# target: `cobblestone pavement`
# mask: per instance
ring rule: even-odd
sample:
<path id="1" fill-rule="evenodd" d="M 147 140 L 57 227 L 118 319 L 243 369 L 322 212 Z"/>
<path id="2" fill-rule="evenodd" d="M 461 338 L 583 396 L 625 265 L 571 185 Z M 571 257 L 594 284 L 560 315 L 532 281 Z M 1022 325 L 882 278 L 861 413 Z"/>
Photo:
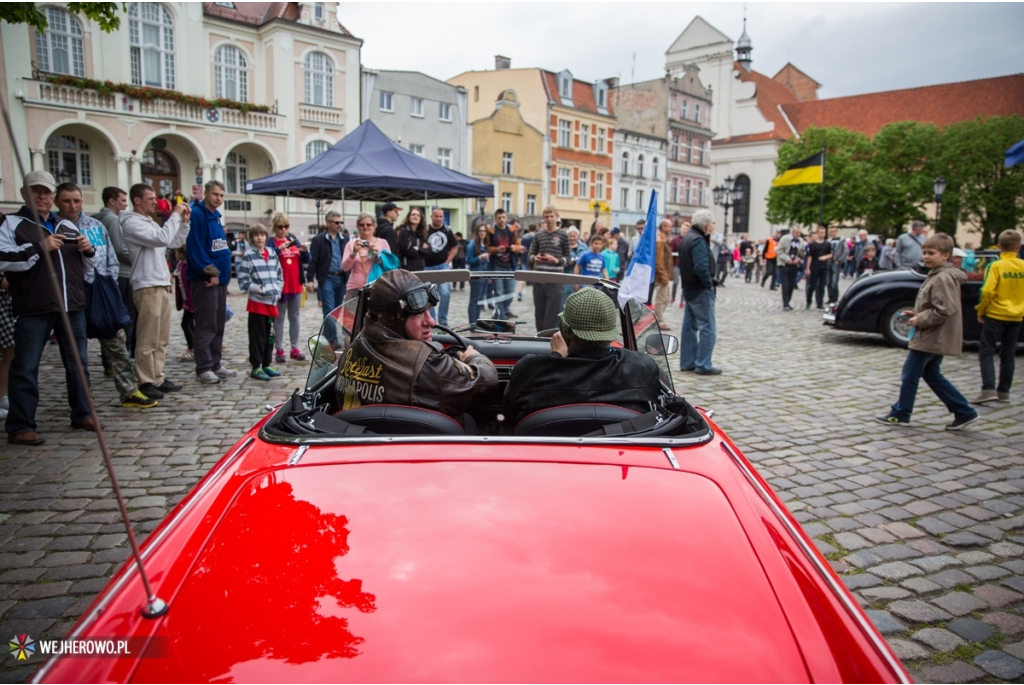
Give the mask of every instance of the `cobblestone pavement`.
<path id="1" fill-rule="evenodd" d="M 694 403 L 717 410 L 715 417 L 782 497 L 850 587 L 917 679 L 936 682 L 1021 681 L 1024 671 L 1024 399 L 982 408 L 982 420 L 960 433 L 944 432 L 947 412 L 923 384 L 912 428 L 890 428 L 870 420 L 896 399 L 904 352 L 887 347 L 879 336 L 835 332 L 822 326 L 817 310 L 783 313 L 777 293 L 731 279 L 719 293 L 716 362 L 726 373 L 715 378 L 676 373 L 677 389 Z M 38 420 L 47 445 L 35 449 L 0 444 L 0 635 L 63 636 L 127 555 L 126 540 L 93 434 L 69 429 L 58 350 L 48 345 L 41 370 L 44 386 Z M 228 324 L 226 362 L 240 377 L 216 386 L 199 386 L 190 365 L 169 360 L 166 373 L 186 387 L 148 411 L 120 408 L 110 379 L 103 377 L 94 343 L 90 363 L 98 406 L 136 530 L 145 535 L 263 412 L 264 404 L 284 401 L 305 379 L 306 363 L 281 364 L 284 376 L 268 383 L 247 378 L 244 300 L 235 294 L 229 302 L 238 315 Z M 980 388 L 975 349 L 944 362 L 944 372 L 966 395 Z M 25 681 L 34 669 L 4 657 L 1 681 Z M 303 312 L 303 335 L 315 333 L 320 309 L 311 301 Z M 465 321 L 466 293 L 453 294 L 451 324 Z M 185 349 L 175 316 L 169 359 Z M 532 319 L 529 290 L 515 309 L 522 319 Z M 666 318 L 677 332 L 683 311 L 672 304 Z M 793 299 L 802 305 L 802 289 Z"/>

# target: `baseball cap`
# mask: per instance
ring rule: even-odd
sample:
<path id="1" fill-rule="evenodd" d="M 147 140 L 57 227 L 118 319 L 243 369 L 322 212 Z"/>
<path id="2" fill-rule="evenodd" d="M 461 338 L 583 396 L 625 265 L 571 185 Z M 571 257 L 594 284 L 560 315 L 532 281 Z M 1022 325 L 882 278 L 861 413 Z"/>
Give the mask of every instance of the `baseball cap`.
<path id="1" fill-rule="evenodd" d="M 967 253 L 959 247 L 954 247 L 952 252 L 952 256 L 954 257 L 967 258 Z"/>
<path id="2" fill-rule="evenodd" d="M 598 342 L 609 342 L 619 337 L 619 319 L 616 307 L 611 298 L 595 288 L 583 288 L 568 297 L 563 311 L 559 316 L 560 328 L 564 331 L 569 330 L 577 337 L 583 340 Z"/>
<path id="3" fill-rule="evenodd" d="M 614 227 L 610 229 L 610 234 L 618 234 L 621 232 L 619 228 L 618 227 Z"/>
<path id="4" fill-rule="evenodd" d="M 382 206 L 381 211 L 383 215 L 395 209 L 400 209 L 400 207 L 394 203 L 388 202 Z"/>
<path id="5" fill-rule="evenodd" d="M 24 180 L 23 187 L 27 189 L 36 186 L 42 186 L 53 192 L 56 188 L 56 182 L 53 176 L 49 173 L 43 170 L 34 170 L 25 175 Z"/>

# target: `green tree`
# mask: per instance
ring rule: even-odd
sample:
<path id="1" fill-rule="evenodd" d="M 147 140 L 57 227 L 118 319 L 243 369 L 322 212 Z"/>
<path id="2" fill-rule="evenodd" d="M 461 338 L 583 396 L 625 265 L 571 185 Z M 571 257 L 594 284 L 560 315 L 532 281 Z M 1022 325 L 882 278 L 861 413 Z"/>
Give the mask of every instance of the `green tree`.
<path id="1" fill-rule="evenodd" d="M 811 127 L 798 139 L 792 139 L 780 146 L 777 162 L 777 173 L 781 173 L 789 166 L 826 148 L 826 157 L 824 179 L 824 220 L 826 224 L 845 222 L 863 217 L 863 207 L 868 196 L 867 170 L 871 156 L 870 139 L 863 134 L 838 127 L 820 128 Z M 769 191 L 766 218 L 773 224 L 799 223 L 806 225 L 818 224 L 819 219 L 820 185 L 805 185 L 772 187 Z"/>
<path id="2" fill-rule="evenodd" d="M 126 3 L 106 2 L 70 2 L 67 6 L 68 11 L 74 14 L 81 14 L 97 22 L 101 30 L 108 33 L 118 29 L 120 25 L 120 17 L 118 13 L 118 3 L 122 12 L 127 12 Z M 40 32 L 44 32 L 48 26 L 48 22 L 44 13 L 39 10 L 36 3 L 26 2 L 2 2 L 0 6 L 0 20 L 10 24 L 28 24 Z"/>
<path id="3" fill-rule="evenodd" d="M 1020 227 L 1024 221 L 1024 166 L 1004 168 L 1004 152 L 1024 137 L 1024 117 L 1016 115 L 960 122 L 947 127 L 941 134 L 941 153 L 937 170 L 949 182 L 943 200 L 943 228 L 954 216 L 979 234 L 983 248 L 995 245 L 999 232 Z"/>
<path id="4" fill-rule="evenodd" d="M 887 237 L 896 237 L 908 223 L 914 220 L 929 220 L 923 207 L 933 199 L 932 182 L 935 176 L 935 165 L 932 159 L 936 156 L 940 134 L 939 129 L 933 124 L 907 121 L 888 124 L 871 140 L 872 156 L 867 168 L 868 191 L 865 204 L 859 209 L 868 229 Z"/>

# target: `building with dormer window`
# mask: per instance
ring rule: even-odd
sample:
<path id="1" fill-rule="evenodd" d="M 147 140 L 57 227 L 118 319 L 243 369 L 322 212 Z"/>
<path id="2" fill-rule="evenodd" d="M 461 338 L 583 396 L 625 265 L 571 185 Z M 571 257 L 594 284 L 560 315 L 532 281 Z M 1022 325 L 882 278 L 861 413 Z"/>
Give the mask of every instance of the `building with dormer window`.
<path id="1" fill-rule="evenodd" d="M 329 148 L 359 123 L 360 53 L 362 43 L 338 21 L 336 2 L 218 3 L 129 3 L 117 31 L 105 34 L 91 19 L 69 13 L 64 3 L 43 4 L 50 27 L 43 33 L 25 25 L 0 25 L 3 55 L 0 92 L 9 109 L 22 157 L 29 168 L 49 170 L 56 178 L 80 184 L 87 211 L 97 211 L 103 187 L 113 185 L 127 190 L 132 183 L 149 182 L 161 195 L 181 190 L 187 197 L 212 178 L 226 183 L 225 224 L 236 229 L 263 220 L 275 209 L 289 212 L 296 228 L 316 223 L 317 211 L 312 202 L 246 195 L 246 182 L 306 161 Z M 0 207 L 5 212 L 20 205 L 20 179 L 11 154 L 0 156 Z"/>
<path id="2" fill-rule="evenodd" d="M 558 208 L 563 224 L 588 229 L 595 220 L 594 202 L 604 202 L 606 207 L 611 206 L 613 189 L 613 150 L 615 130 L 615 115 L 608 82 L 588 83 L 575 78 L 568 70 L 555 72 L 537 68 L 512 69 L 509 57 L 497 56 L 495 70 L 469 71 L 449 79 L 449 83 L 465 88 L 468 96 L 469 121 L 488 119 L 507 91 L 515 92 L 519 114 L 525 123 L 542 133 L 544 178 L 538 210 L 551 203 Z M 493 169 L 501 165 L 503 150 L 479 150 L 474 146 L 474 167 Z M 524 203 L 511 190 L 509 201 L 516 207 Z M 495 160 L 480 160 L 478 154 L 495 155 Z M 609 223 L 612 217 L 606 212 L 602 221 Z M 496 206 L 501 206 L 502 197 L 495 197 Z"/>

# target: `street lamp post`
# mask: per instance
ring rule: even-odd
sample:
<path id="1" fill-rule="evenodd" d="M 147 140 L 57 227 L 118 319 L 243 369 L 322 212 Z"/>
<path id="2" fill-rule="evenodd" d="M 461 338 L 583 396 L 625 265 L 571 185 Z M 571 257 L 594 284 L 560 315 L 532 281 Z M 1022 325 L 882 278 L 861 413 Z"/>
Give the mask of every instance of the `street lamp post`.
<path id="1" fill-rule="evenodd" d="M 743 200 L 744 192 L 742 188 L 735 187 L 734 180 L 730 174 L 724 181 L 725 185 L 720 185 L 712 189 L 714 203 L 724 208 L 725 212 L 725 218 L 723 228 L 723 233 L 729 233 L 729 227 L 728 214 L 730 208 L 736 206 Z"/>
<path id="2" fill-rule="evenodd" d="M 947 181 L 941 176 L 937 176 L 933 182 L 933 188 L 936 205 L 935 231 L 939 232 L 939 225 L 941 214 L 941 204 L 944 193 L 947 186 Z"/>

